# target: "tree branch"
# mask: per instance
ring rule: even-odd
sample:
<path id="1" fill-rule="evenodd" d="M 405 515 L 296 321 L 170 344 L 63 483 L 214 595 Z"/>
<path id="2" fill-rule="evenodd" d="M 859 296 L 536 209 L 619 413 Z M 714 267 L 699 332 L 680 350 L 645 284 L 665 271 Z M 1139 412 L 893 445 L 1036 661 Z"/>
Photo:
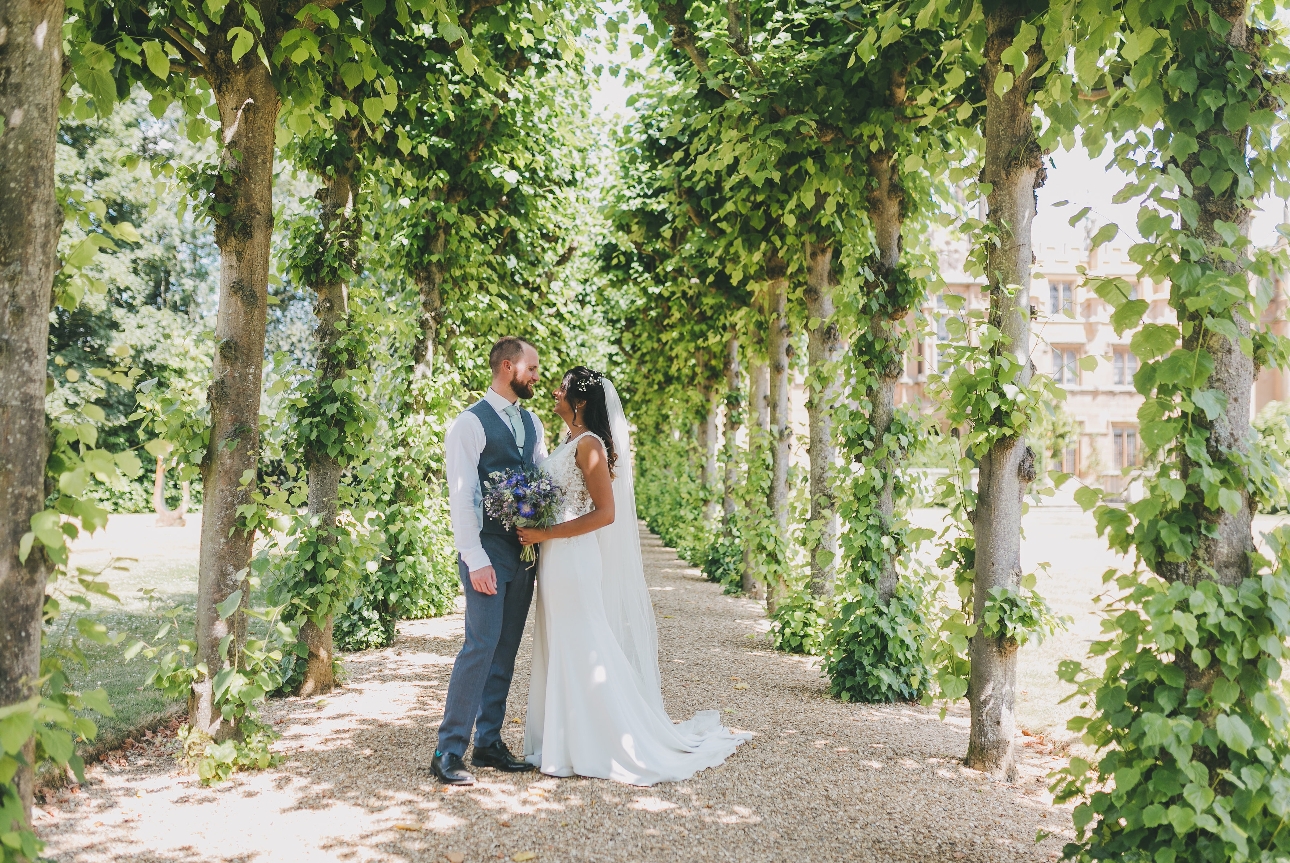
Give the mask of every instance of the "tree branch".
<path id="1" fill-rule="evenodd" d="M 671 41 L 673 45 L 687 54 L 698 71 L 709 79 L 709 85 L 726 98 L 731 99 L 736 98 L 734 91 L 727 83 L 717 81 L 713 87 L 715 78 L 710 69 L 705 52 L 695 43 L 693 31 L 687 20 L 686 11 L 679 2 L 662 2 L 658 4 L 665 21 L 672 28 Z"/>
<path id="2" fill-rule="evenodd" d="M 198 60 L 205 71 L 208 73 L 212 70 L 207 56 L 185 37 L 174 26 L 166 26 L 161 29 L 182 48 L 189 52 L 194 58 Z"/>
<path id="3" fill-rule="evenodd" d="M 731 48 L 742 59 L 752 75 L 758 80 L 762 80 L 763 74 L 759 66 L 752 58 L 748 42 L 743 31 L 743 20 L 738 8 L 738 0 L 727 0 L 727 23 L 728 41 Z"/>
<path id="4" fill-rule="evenodd" d="M 325 9 L 330 10 L 341 4 L 345 0 L 292 0 L 286 5 L 285 14 L 294 20 L 299 12 L 309 5 L 314 5 L 321 9 Z"/>
<path id="5" fill-rule="evenodd" d="M 472 3 L 466 11 L 459 18 L 459 24 L 464 28 L 468 26 L 476 13 L 484 9 L 495 7 L 502 5 L 507 0 L 480 0 L 476 3 Z"/>

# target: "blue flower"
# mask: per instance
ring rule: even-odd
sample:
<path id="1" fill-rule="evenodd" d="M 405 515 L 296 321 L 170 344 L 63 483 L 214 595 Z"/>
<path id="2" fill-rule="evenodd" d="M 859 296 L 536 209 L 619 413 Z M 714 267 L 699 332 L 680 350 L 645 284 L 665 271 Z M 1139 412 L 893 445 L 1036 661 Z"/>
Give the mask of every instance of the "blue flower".
<path id="1" fill-rule="evenodd" d="M 532 504 L 527 502 L 523 502 L 519 504 L 518 510 L 520 515 L 525 518 L 531 518 L 536 514 L 537 508 Z"/>

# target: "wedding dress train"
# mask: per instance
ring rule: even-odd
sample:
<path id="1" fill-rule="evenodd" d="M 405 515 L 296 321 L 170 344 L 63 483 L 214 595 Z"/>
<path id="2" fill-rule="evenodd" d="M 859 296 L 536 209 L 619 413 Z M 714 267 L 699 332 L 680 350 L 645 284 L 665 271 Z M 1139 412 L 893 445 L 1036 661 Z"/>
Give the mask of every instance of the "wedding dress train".
<path id="1" fill-rule="evenodd" d="M 688 721 L 675 725 L 664 710 L 659 682 L 653 617 L 641 572 L 635 572 L 623 527 L 630 527 L 630 543 L 635 546 L 635 567 L 639 569 L 639 549 L 627 446 L 615 447 L 627 476 L 625 495 L 615 482 L 616 523 L 595 533 L 541 543 L 531 677 L 525 739 L 525 757 L 547 775 L 603 778 L 639 786 L 687 779 L 702 770 L 723 763 L 749 735 L 734 733 L 721 726 L 718 710 L 701 711 Z M 564 521 L 586 514 L 592 507 L 575 455 L 579 437 L 558 448 L 542 465 L 564 492 Z M 615 421 L 615 441 L 628 442 Z"/>

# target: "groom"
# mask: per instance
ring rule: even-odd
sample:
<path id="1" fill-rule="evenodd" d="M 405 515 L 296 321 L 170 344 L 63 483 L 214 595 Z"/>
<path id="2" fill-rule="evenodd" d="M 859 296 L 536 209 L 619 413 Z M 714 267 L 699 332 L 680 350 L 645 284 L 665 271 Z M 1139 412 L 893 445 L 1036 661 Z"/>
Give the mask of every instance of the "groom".
<path id="1" fill-rule="evenodd" d="M 533 594 L 536 564 L 521 561 L 522 547 L 514 531 L 482 512 L 483 485 L 493 471 L 506 471 L 540 463 L 546 456 L 543 427 L 536 416 L 516 403 L 531 398 L 539 375 L 539 358 L 535 347 L 520 338 L 506 337 L 497 341 L 488 356 L 493 381 L 481 400 L 462 413 L 449 428 L 445 443 L 451 522 L 466 605 L 464 644 L 454 663 L 436 749 L 430 768 L 440 781 L 454 785 L 471 785 L 475 781 L 462 760 L 474 729 L 473 767 L 490 767 L 509 772 L 526 772 L 536 768 L 512 755 L 500 737 L 516 657 Z"/>

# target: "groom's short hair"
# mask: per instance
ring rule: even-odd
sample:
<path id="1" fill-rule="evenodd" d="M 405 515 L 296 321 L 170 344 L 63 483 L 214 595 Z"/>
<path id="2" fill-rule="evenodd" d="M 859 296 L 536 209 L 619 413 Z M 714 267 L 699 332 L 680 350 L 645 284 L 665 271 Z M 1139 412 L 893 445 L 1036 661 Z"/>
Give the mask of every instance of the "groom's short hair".
<path id="1" fill-rule="evenodd" d="M 526 347 L 533 347 L 530 343 L 523 339 L 511 335 L 498 339 L 490 351 L 489 358 L 490 369 L 495 373 L 499 370 L 504 360 L 514 362 L 521 358 Z"/>

